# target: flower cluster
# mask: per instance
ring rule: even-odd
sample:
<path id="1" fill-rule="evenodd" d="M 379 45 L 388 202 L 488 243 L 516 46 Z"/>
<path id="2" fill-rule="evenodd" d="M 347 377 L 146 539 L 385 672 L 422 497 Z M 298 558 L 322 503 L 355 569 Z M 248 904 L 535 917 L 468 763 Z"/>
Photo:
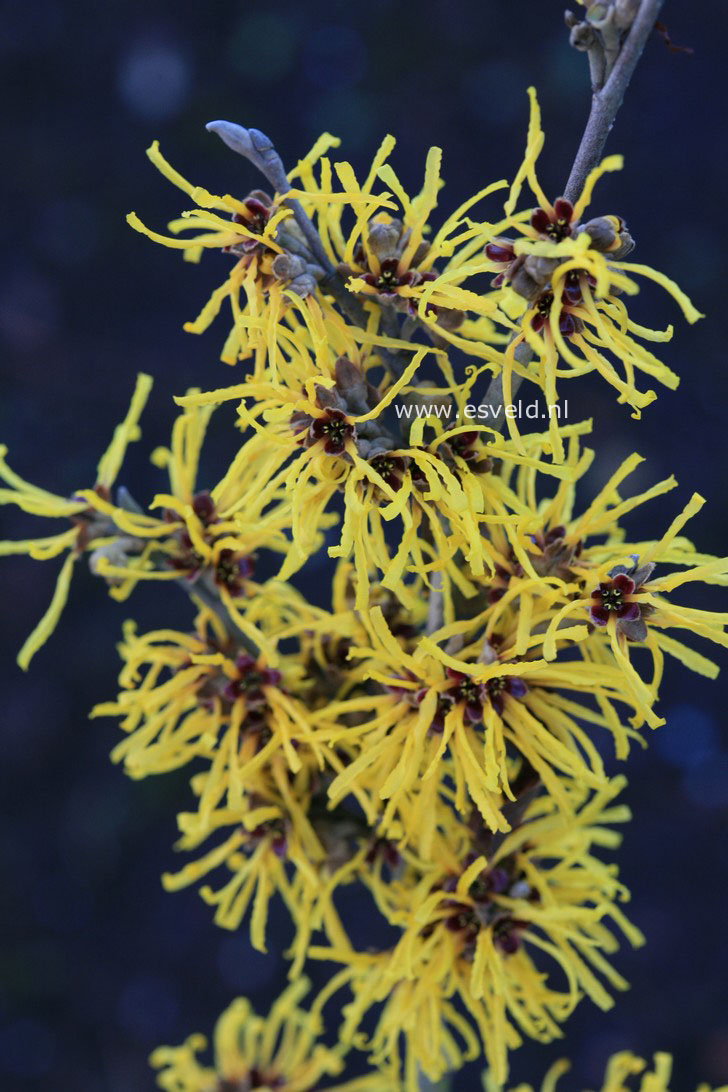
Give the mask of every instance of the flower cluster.
<path id="1" fill-rule="evenodd" d="M 271 188 L 222 198 L 185 181 L 152 146 L 149 159 L 193 202 L 163 237 L 130 216 L 132 227 L 195 261 L 208 249 L 233 266 L 189 329 L 200 334 L 227 302 L 233 319 L 221 359 L 242 369 L 231 386 L 182 392 L 169 446 L 152 451 L 153 471 L 167 477 L 143 504 L 116 483 L 151 385 L 144 375 L 90 487 L 60 498 L 25 482 L 0 459 L 0 501 L 68 525 L 52 536 L 0 544 L 0 552 L 49 559 L 66 554 L 51 606 L 18 657 L 24 668 L 58 622 L 75 563 L 83 554 L 118 602 L 147 580 L 172 582 L 186 591 L 194 608 L 188 627 L 139 633 L 133 620 L 124 623 L 119 696 L 92 711 L 119 719 L 123 735 L 111 755 L 134 780 L 190 767 L 190 798 L 178 815 L 183 864 L 162 881 L 170 892 L 196 885 L 221 928 L 248 928 L 253 946 L 265 952 L 270 900 L 281 899 L 294 923 L 290 975 L 299 982 L 306 959 L 339 965 L 306 1018 L 298 1007 L 304 988 L 292 985 L 265 1024 L 238 1000 L 217 1025 L 215 1069 L 200 1064 L 201 1038 L 154 1054 L 161 1087 L 176 1092 L 265 1088 L 305 1092 L 340 1072 L 349 1047 L 369 1050 L 376 1073 L 333 1089 L 417 1089 L 421 1072 L 432 1080 L 485 1053 L 496 1088 L 508 1079 L 508 1054 L 526 1037 L 549 1042 L 584 996 L 606 1009 L 625 982 L 612 964 L 620 934 L 635 945 L 643 939 L 619 908 L 628 895 L 603 853 L 620 843 L 613 825 L 629 818 L 599 738 L 623 761 L 643 726 L 662 726 L 658 702 L 665 655 L 710 678 L 718 667 L 690 643 L 695 636 L 725 647 L 728 613 L 685 606 L 673 597 L 684 584 L 728 584 L 728 561 L 700 553 L 682 532 L 704 501 L 695 493 L 654 540 L 632 540 L 624 517 L 677 486 L 673 477 L 632 495 L 623 485 L 642 460 L 633 454 L 586 503 L 581 483 L 595 456 L 585 444 L 591 425 L 550 419 L 548 431 L 501 436 L 497 427 L 459 421 L 481 375 L 494 375 L 507 402 L 518 380 L 529 379 L 554 403 L 559 380 L 597 372 L 638 415 L 655 394 L 637 389 L 638 373 L 674 388 L 678 378 L 643 346 L 670 336 L 638 325 L 624 305 L 641 275 L 662 284 L 692 322 L 700 315 L 669 278 L 627 260 L 634 242 L 618 215 L 586 216 L 600 174 L 622 165 L 614 156 L 592 171 L 576 200 L 547 200 L 534 169 L 544 141 L 534 93 L 525 159 L 512 182 L 488 185 L 434 226 L 441 185 L 439 149 L 427 155 L 422 190 L 410 198 L 389 161 L 395 142 L 386 137 L 362 182 L 350 164 L 327 157 L 338 142 L 326 134 L 288 176 L 264 135 L 220 122 L 211 127 L 261 168 Z M 396 940 L 381 950 L 358 951 L 336 906 L 338 889 L 355 884 Z M 205 435 L 230 402 L 236 407 L 237 452 L 212 482 L 201 474 Z M 340 1047 L 316 1046 L 322 1012 L 340 993 Z M 311 558 L 325 549 L 334 561 L 331 597 L 312 578 Z M 503 211 L 484 221 L 480 205 L 507 190 Z M 631 1061 L 611 1066 L 604 1089 L 616 1090 Z M 526 183 L 538 207 L 518 207 Z"/>
<path id="2" fill-rule="evenodd" d="M 599 1092 L 670 1092 L 672 1072 L 672 1055 L 663 1052 L 655 1054 L 652 1064 L 628 1051 L 622 1051 L 613 1055 L 608 1061 L 604 1075 L 604 1079 Z M 562 1059 L 554 1064 L 545 1075 L 539 1092 L 555 1092 L 558 1081 L 570 1068 L 569 1061 Z M 501 1092 L 502 1087 L 498 1082 L 494 1082 L 491 1074 L 485 1074 L 484 1079 L 484 1092 Z M 535 1092 L 533 1085 L 520 1084 L 516 1088 L 512 1088 L 508 1092 Z M 712 1092 L 707 1084 L 701 1083 L 695 1092 Z M 713 1092 L 724 1092 L 726 1086 L 724 1085 Z"/>
<path id="3" fill-rule="evenodd" d="M 512 822 L 508 835 L 493 834 L 475 812 L 466 821 L 439 807 L 428 861 L 404 849 L 397 865 L 381 852 L 363 878 L 382 914 L 401 934 L 393 949 L 377 952 L 355 952 L 334 924 L 330 946 L 312 946 L 309 955 L 343 965 L 324 995 L 347 985 L 354 997 L 343 1009 L 343 1043 L 357 1042 L 359 1023 L 373 1004 L 381 1013 L 368 1045 L 376 1064 L 395 1069 L 402 1055 L 405 1088 L 415 1090 L 420 1070 L 433 1080 L 477 1057 L 483 1047 L 497 1080 L 507 1077 L 507 1051 L 519 1045 L 524 1035 L 546 1042 L 560 1035 L 559 1026 L 585 994 L 605 1010 L 613 1004 L 608 988 L 623 989 L 627 985 L 606 958 L 619 947 L 610 924 L 638 945 L 643 937 L 626 919 L 617 904 L 628 897 L 614 870 L 592 854 L 593 846 L 617 846 L 620 836 L 608 825 L 628 819 L 628 809 L 612 802 L 624 783 L 618 779 L 594 794 L 572 782 L 562 785 L 572 810 L 569 819 L 562 817 L 553 798 L 536 793 L 537 776 L 527 767 L 513 783 L 513 798 L 506 810 Z"/>
<path id="4" fill-rule="evenodd" d="M 266 1019 L 256 1016 L 246 998 L 240 998 L 233 1002 L 217 1021 L 214 1038 L 214 1065 L 203 1065 L 197 1056 L 208 1046 L 205 1037 L 195 1033 L 180 1047 L 160 1047 L 153 1052 L 150 1063 L 158 1071 L 158 1085 L 169 1092 L 210 1092 L 214 1089 L 234 1092 L 315 1092 L 393 1092 L 393 1085 L 385 1076 L 375 1073 L 357 1080 L 331 1083 L 329 1079 L 340 1073 L 343 1067 L 342 1050 L 330 1050 L 317 1040 L 318 1026 L 315 1011 L 306 1012 L 298 1005 L 309 988 L 308 982 L 302 978 L 278 999 Z"/>

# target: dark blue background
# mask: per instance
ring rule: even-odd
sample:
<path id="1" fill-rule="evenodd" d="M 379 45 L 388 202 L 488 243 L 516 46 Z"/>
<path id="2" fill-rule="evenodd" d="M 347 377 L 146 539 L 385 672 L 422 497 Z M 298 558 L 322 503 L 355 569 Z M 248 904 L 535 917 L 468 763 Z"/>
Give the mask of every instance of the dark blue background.
<path id="1" fill-rule="evenodd" d="M 540 176 L 555 196 L 566 178 L 587 110 L 585 60 L 569 51 L 562 23 L 563 0 L 456 0 L 410 4 L 316 2 L 275 4 L 45 0 L 0 1 L 4 109 L 0 286 L 0 436 L 10 445 L 12 465 L 31 480 L 65 494 L 92 481 L 96 462 L 125 406 L 138 369 L 157 377 L 142 444 L 132 454 L 123 480 L 142 497 L 161 484 L 145 453 L 166 438 L 173 413 L 170 396 L 191 384 L 216 387 L 229 377 L 216 357 L 224 335 L 222 324 L 200 340 L 180 330 L 223 276 L 227 260 L 212 253 L 196 268 L 129 231 L 123 216 L 130 208 L 159 228 L 184 204 L 143 155 L 153 137 L 182 173 L 215 192 L 245 192 L 258 183 L 253 171 L 203 130 L 205 121 L 222 116 L 268 131 L 290 165 L 326 127 L 345 138 L 343 154 L 361 168 L 387 130 L 399 138 L 393 161 L 410 188 L 419 184 L 429 143 L 445 148 L 443 209 L 517 166 L 524 143 L 529 82 L 539 89 L 548 139 Z M 158 876 L 171 862 L 175 809 L 187 802 L 184 776 L 134 785 L 107 761 L 117 731 L 111 722 L 87 722 L 86 710 L 114 692 L 121 621 L 132 609 L 146 626 L 187 622 L 186 604 L 162 587 L 121 609 L 80 569 L 59 631 L 25 676 L 13 665 L 14 653 L 49 601 L 55 566 L 8 558 L 0 568 L 2 615 L 2 908 L 0 912 L 0 1088 L 123 1092 L 154 1086 L 144 1058 L 152 1047 L 213 1026 L 214 1016 L 240 991 L 264 1010 L 285 981 L 281 956 L 251 954 L 244 939 L 217 931 L 194 891 L 163 895 Z M 594 211 L 622 213 L 640 244 L 635 257 L 675 276 L 709 317 L 690 330 L 664 295 L 648 288 L 634 305 L 638 320 L 658 326 L 676 320 L 676 335 L 664 356 L 684 380 L 635 423 L 596 379 L 568 387 L 571 418 L 593 414 L 600 459 L 590 478 L 594 487 L 635 447 L 649 459 L 634 488 L 675 471 L 682 487 L 633 521 L 636 534 L 657 534 L 696 488 L 710 501 L 691 528 L 702 549 L 725 553 L 726 154 L 721 4 L 697 0 L 687 6 L 667 2 L 664 16 L 675 41 L 695 47 L 694 57 L 670 53 L 657 37 L 650 42 L 608 150 L 625 152 L 628 170 L 601 183 Z M 728 1080 L 728 1013 L 725 1003 L 728 779 L 723 719 L 726 691 L 670 664 L 662 706 L 670 722 L 628 766 L 635 817 L 621 855 L 624 878 L 633 889 L 632 916 L 648 935 L 649 945 L 615 960 L 633 987 L 606 1016 L 585 1001 L 559 1045 L 527 1048 L 514 1058 L 514 1076 L 536 1080 L 551 1058 L 569 1052 L 576 1065 L 564 1088 L 595 1081 L 609 1051 L 672 1049 L 681 1089 L 702 1078 Z M 24 536 L 28 524 L 13 511 L 3 511 L 2 535 Z M 370 941 L 353 897 L 348 910 L 363 943 Z M 699 604 L 725 610 L 726 596 L 706 591 Z M 271 935 L 287 936 L 284 916 L 272 919 Z M 476 1088 L 476 1075 L 462 1075 L 455 1088 Z"/>

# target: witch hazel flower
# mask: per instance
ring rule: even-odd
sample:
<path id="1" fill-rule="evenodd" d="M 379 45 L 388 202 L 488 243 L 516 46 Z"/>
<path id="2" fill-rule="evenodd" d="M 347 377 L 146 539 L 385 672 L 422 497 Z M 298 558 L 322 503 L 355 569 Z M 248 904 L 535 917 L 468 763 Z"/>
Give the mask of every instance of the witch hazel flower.
<path id="1" fill-rule="evenodd" d="M 642 586 L 650 577 L 656 566 L 653 562 L 639 567 L 639 559 L 635 554 L 634 563 L 631 570 L 624 566 L 617 566 L 608 572 L 609 580 L 601 582 L 591 593 L 590 619 L 595 626 L 602 627 L 607 626 L 611 615 L 617 619 L 617 630 L 630 640 L 643 642 L 647 637 L 646 619 L 656 609 L 647 602 L 640 602 L 639 593 Z"/>

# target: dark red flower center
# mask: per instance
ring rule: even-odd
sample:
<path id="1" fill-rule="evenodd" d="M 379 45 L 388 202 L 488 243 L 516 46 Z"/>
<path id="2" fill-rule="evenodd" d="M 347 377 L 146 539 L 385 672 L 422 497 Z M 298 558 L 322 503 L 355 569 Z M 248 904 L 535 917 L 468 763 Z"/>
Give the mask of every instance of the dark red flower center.
<path id="1" fill-rule="evenodd" d="M 572 234 L 571 224 L 574 210 L 570 202 L 563 198 L 559 198 L 555 201 L 552 213 L 539 207 L 531 215 L 531 227 L 542 235 L 546 235 L 554 241 L 558 242 L 568 237 Z"/>
<path id="2" fill-rule="evenodd" d="M 405 469 L 405 463 L 402 458 L 385 454 L 381 454 L 371 460 L 371 466 L 376 472 L 392 489 L 396 490 L 401 487 Z"/>
<path id="3" fill-rule="evenodd" d="M 376 287 L 383 291 L 388 291 L 399 284 L 399 278 L 397 266 L 396 264 L 383 263 L 380 273 L 375 282 Z"/>
<path id="4" fill-rule="evenodd" d="M 192 509 L 203 524 L 207 525 L 215 521 L 216 517 L 215 505 L 211 495 L 208 491 L 201 491 L 194 496 L 192 500 Z"/>
<path id="5" fill-rule="evenodd" d="M 611 580 L 602 582 L 591 594 L 590 618 L 593 624 L 599 626 L 607 625 L 611 614 L 620 621 L 627 622 L 635 621 L 641 614 L 639 604 L 633 600 L 632 596 L 636 589 L 635 582 L 625 573 L 619 573 Z"/>
<path id="6" fill-rule="evenodd" d="M 338 455 L 345 451 L 346 441 L 354 432 L 354 428 L 342 411 L 334 409 L 328 409 L 323 416 L 315 418 L 310 427 L 310 435 L 315 440 L 325 440 L 324 449 L 327 454 Z"/>
<path id="7" fill-rule="evenodd" d="M 253 197 L 249 197 L 243 203 L 247 211 L 247 216 L 237 211 L 233 215 L 233 222 L 243 225 L 250 231 L 259 235 L 263 233 L 270 217 L 271 209 L 267 207 L 259 200 Z"/>
<path id="8" fill-rule="evenodd" d="M 254 708 L 263 706 L 267 704 L 264 688 L 280 686 L 281 676 L 279 671 L 262 667 L 258 663 L 253 657 L 247 654 L 241 654 L 236 660 L 237 678 L 229 682 L 224 691 L 226 697 L 231 701 L 244 696 L 247 708 Z"/>
<path id="9" fill-rule="evenodd" d="M 252 576 L 255 562 L 253 557 L 240 554 L 228 549 L 224 549 L 220 552 L 215 569 L 214 578 L 217 584 L 225 587 L 234 595 L 240 593 L 244 581 Z"/>

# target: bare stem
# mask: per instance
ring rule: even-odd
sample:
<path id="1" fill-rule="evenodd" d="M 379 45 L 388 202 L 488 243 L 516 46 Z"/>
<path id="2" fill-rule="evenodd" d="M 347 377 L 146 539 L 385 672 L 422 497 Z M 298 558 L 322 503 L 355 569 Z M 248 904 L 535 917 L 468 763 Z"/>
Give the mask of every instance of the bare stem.
<path id="1" fill-rule="evenodd" d="M 443 625 L 444 619 L 444 598 L 442 589 L 443 585 L 443 579 L 441 571 L 434 571 L 431 576 L 431 587 L 428 600 L 428 611 L 426 627 L 426 631 L 427 635 L 431 635 Z"/>
<path id="2" fill-rule="evenodd" d="M 587 176 L 600 160 L 608 137 L 624 98 L 626 91 L 646 43 L 653 30 L 664 0 L 643 0 L 620 51 L 619 56 L 604 86 L 593 93 L 589 118 L 563 195 L 573 203 L 581 193 Z"/>

